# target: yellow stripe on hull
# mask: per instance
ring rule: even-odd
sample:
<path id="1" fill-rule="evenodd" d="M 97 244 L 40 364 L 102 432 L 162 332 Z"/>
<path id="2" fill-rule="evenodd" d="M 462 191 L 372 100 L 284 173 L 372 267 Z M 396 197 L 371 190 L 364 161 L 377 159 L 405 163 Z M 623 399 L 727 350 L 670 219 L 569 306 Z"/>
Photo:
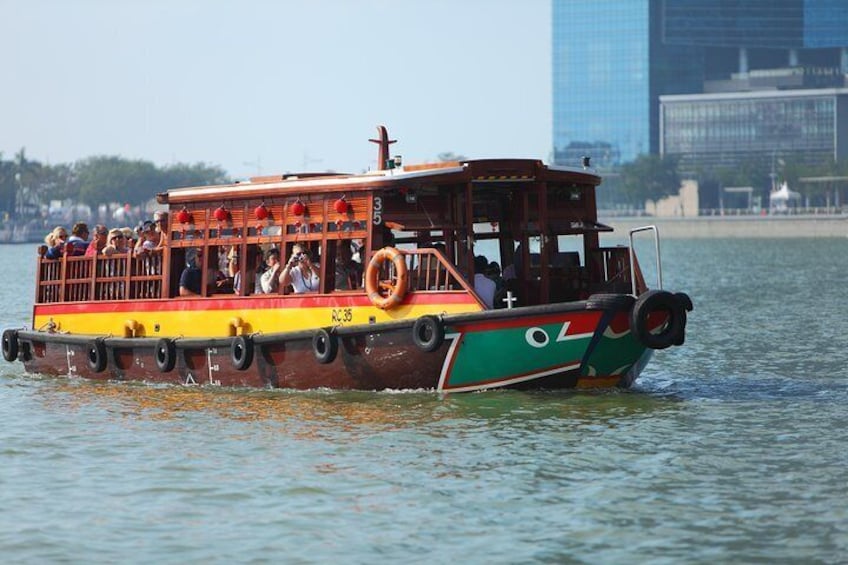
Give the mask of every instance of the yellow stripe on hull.
<path id="1" fill-rule="evenodd" d="M 451 314 L 481 311 L 477 304 L 427 304 L 404 306 L 384 311 L 371 306 L 329 307 L 328 306 L 249 309 L 193 310 L 164 310 L 58 314 L 44 315 L 36 313 L 33 328 L 38 329 L 53 327 L 55 331 L 76 334 L 109 335 L 119 337 L 224 337 L 242 334 L 287 332 L 325 327 L 363 325 L 409 319 L 413 320 L 425 314 Z"/>

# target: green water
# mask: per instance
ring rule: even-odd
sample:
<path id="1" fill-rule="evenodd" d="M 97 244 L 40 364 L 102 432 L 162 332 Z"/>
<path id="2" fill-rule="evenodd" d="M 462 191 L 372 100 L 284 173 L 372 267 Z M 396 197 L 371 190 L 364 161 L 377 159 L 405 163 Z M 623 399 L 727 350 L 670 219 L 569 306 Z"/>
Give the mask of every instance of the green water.
<path id="1" fill-rule="evenodd" d="M 491 392 L 468 394 L 250 391 L 112 384 L 23 375 L 20 365 L 0 364 L 0 554 L 5 562 L 127 563 L 244 562 L 324 563 L 626 563 L 836 563 L 848 556 L 848 417 L 845 286 L 848 240 L 675 240 L 662 242 L 665 287 L 688 292 L 695 303 L 685 347 L 658 352 L 632 391 L 599 393 L 547 393 Z M 0 260 L 5 267 L 2 326 L 29 322 L 33 279 L 32 246 L 0 246 Z"/>

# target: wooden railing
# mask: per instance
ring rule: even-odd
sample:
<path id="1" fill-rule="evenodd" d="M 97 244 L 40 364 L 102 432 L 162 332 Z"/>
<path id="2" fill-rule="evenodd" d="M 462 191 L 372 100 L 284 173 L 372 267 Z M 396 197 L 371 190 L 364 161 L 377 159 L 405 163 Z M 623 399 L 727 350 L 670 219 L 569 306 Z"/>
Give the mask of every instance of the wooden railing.
<path id="1" fill-rule="evenodd" d="M 161 298 L 164 285 L 163 254 L 159 251 L 136 254 L 131 253 L 91 256 L 64 256 L 59 259 L 38 258 L 36 302 L 43 303 L 145 299 Z"/>
<path id="2" fill-rule="evenodd" d="M 438 290 L 472 290 L 462 276 L 440 251 L 432 248 L 422 248 L 418 249 L 403 249 L 402 253 L 406 261 L 409 275 L 409 291 Z"/>

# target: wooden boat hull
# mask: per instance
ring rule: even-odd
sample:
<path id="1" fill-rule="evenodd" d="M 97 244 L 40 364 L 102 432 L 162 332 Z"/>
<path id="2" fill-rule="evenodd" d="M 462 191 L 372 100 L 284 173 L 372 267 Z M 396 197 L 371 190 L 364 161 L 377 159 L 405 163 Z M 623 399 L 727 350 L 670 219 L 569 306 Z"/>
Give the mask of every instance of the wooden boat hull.
<path id="1" fill-rule="evenodd" d="M 244 358 L 234 359 L 233 346 L 237 338 L 197 338 L 173 339 L 174 367 L 162 370 L 155 338 L 121 338 L 18 330 L 18 358 L 29 372 L 106 380 L 244 387 L 309 389 L 320 388 L 370 390 L 399 389 L 426 389 L 463 392 L 493 388 L 548 389 L 630 387 L 652 353 L 630 330 L 632 300 L 623 295 L 599 305 L 590 300 L 564 304 L 427 317 L 438 326 L 437 336 L 424 339 L 414 333 L 421 329 L 411 320 L 334 328 L 327 335 L 336 349 L 330 360 L 315 347 L 316 330 L 244 336 L 238 345 L 248 343 L 253 355 L 246 367 L 237 368 Z M 665 321 L 657 317 L 651 321 L 654 328 L 662 327 Z"/>

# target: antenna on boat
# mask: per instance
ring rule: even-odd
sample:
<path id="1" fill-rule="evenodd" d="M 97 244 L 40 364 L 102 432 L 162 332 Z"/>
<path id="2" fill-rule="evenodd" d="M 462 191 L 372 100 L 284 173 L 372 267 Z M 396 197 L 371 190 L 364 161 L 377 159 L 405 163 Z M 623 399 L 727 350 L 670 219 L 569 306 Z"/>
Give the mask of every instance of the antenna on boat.
<path id="1" fill-rule="evenodd" d="M 591 157 L 589 156 L 583 156 L 582 159 L 582 165 L 584 170 L 589 168 L 590 166 L 590 161 Z"/>
<path id="2" fill-rule="evenodd" d="M 376 143 L 379 145 L 378 150 L 378 163 L 377 170 L 386 170 L 393 167 L 388 163 L 389 159 L 389 145 L 396 142 L 396 140 L 389 140 L 386 127 L 382 125 L 377 125 L 378 135 L 379 139 L 369 139 L 370 142 Z"/>

